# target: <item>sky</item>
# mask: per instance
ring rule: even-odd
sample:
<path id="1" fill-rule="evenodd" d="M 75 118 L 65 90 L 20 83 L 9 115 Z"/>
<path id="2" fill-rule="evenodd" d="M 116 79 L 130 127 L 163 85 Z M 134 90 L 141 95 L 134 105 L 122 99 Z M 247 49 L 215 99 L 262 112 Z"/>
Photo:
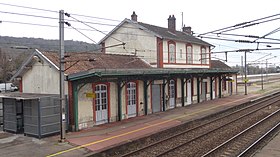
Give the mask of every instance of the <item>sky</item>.
<path id="1" fill-rule="evenodd" d="M 65 25 L 65 40 L 71 40 L 82 41 L 90 43 L 97 43 L 109 32 L 125 18 L 129 18 L 134 10 L 138 16 L 138 21 L 162 27 L 167 27 L 167 18 L 173 14 L 176 18 L 176 29 L 180 30 L 183 22 L 186 26 L 191 26 L 195 36 L 204 33 L 246 22 L 278 14 L 280 13 L 280 1 L 274 0 L 213 0 L 159 0 L 133 0 L 101 0 L 97 1 L 89 0 L 49 0 L 45 1 L 41 0 L 30 0 L 26 1 L 18 0 L 0 0 L 0 31 L 0 36 L 27 37 L 50 39 L 59 39 L 58 19 L 59 15 L 57 11 L 62 10 L 72 16 L 64 19 L 72 25 L 69 27 Z M 232 40 L 249 40 L 253 42 L 254 38 L 246 38 L 239 36 L 212 34 L 207 34 L 208 37 L 220 38 L 216 39 L 201 38 L 215 46 L 211 52 L 220 52 L 229 51 L 227 57 L 227 64 L 232 66 L 235 65 L 241 65 L 241 56 L 244 61 L 244 52 L 230 52 L 241 49 L 266 49 L 247 53 L 247 62 L 264 67 L 267 60 L 269 66 L 279 66 L 280 62 L 280 50 L 266 50 L 272 48 L 280 48 L 280 32 L 276 32 L 266 37 L 279 40 L 259 40 L 262 44 L 252 43 L 237 43 Z M 280 27 L 280 15 L 266 20 L 272 20 L 258 24 L 253 26 L 226 32 L 230 34 L 262 36 Z M 212 53 L 213 58 L 226 59 L 225 53 Z M 87 25 L 76 21 L 85 21 Z M 17 6 L 25 6 L 23 7 L 15 7 Z"/>

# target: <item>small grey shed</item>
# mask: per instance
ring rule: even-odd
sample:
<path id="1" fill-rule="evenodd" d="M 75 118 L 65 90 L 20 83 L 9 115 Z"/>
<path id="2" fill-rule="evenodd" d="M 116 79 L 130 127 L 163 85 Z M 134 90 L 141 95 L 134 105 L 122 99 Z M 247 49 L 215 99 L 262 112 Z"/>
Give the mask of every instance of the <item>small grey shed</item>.
<path id="1" fill-rule="evenodd" d="M 3 130 L 5 131 L 17 133 L 23 133 L 24 135 L 28 135 L 40 138 L 51 135 L 56 134 L 60 132 L 60 102 L 59 95 L 41 94 L 19 93 L 11 93 L 6 95 L 2 95 L 3 103 Z"/>

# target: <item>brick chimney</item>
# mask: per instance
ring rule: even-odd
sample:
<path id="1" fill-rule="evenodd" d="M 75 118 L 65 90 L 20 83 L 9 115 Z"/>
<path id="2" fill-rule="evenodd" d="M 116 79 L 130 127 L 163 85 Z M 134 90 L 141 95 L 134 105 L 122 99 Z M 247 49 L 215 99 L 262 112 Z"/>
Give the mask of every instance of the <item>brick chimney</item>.
<path id="1" fill-rule="evenodd" d="M 137 14 L 136 16 L 135 11 L 133 11 L 133 14 L 131 16 L 131 20 L 137 22 Z"/>
<path id="2" fill-rule="evenodd" d="M 168 19 L 168 30 L 172 32 L 175 32 L 176 30 L 176 19 L 173 14 L 172 16 L 170 15 Z"/>
<path id="3" fill-rule="evenodd" d="M 184 32 L 188 34 L 192 35 L 193 33 L 190 26 L 187 26 L 187 28 L 184 24 L 183 31 Z"/>

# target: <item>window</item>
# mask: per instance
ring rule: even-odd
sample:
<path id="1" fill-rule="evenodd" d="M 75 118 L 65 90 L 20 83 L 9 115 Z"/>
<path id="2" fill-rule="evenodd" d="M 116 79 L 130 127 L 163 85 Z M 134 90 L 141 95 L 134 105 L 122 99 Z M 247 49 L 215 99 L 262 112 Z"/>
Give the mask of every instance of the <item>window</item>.
<path id="1" fill-rule="evenodd" d="M 128 105 L 136 105 L 136 83 L 132 82 L 129 82 L 127 85 L 127 100 L 128 98 L 127 102 L 128 100 Z"/>
<path id="2" fill-rule="evenodd" d="M 169 56 L 168 54 L 169 63 L 175 63 L 176 59 L 176 57 L 175 52 L 176 54 L 175 49 L 175 43 L 173 42 L 169 42 L 168 47 L 168 52 Z"/>
<path id="3" fill-rule="evenodd" d="M 207 48 L 203 47 L 201 49 L 201 64 L 207 64 L 207 62 L 209 58 L 207 56 L 206 49 Z"/>
<path id="4" fill-rule="evenodd" d="M 97 85 L 95 87 L 95 91 L 96 95 L 95 102 L 96 107 L 95 108 L 96 111 L 107 109 L 107 86 L 102 84 Z"/>
<path id="5" fill-rule="evenodd" d="M 187 55 L 187 64 L 192 64 L 193 63 L 192 54 L 192 46 L 191 45 L 187 45 L 186 47 Z"/>

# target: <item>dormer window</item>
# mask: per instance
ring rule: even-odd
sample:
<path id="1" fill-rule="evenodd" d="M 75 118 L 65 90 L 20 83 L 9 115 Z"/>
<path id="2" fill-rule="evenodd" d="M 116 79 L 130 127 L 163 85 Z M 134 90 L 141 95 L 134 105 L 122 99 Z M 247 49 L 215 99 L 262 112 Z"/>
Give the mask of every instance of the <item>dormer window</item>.
<path id="1" fill-rule="evenodd" d="M 175 46 L 175 42 L 171 41 L 169 41 L 168 44 L 168 59 L 169 63 L 175 63 L 176 61 L 176 56 L 175 53 L 176 55 Z"/>

